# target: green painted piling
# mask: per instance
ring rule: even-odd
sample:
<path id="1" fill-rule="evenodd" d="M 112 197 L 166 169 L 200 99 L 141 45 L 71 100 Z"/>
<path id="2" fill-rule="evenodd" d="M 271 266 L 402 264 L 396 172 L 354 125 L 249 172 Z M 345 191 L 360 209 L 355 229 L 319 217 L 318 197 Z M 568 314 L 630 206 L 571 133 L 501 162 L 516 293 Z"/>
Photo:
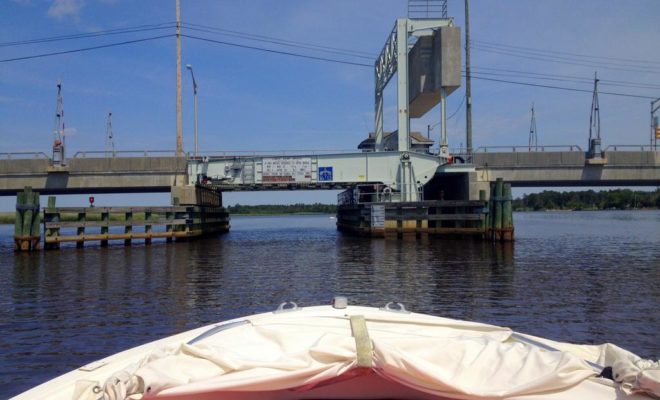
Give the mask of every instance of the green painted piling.
<path id="1" fill-rule="evenodd" d="M 16 208 L 15 231 L 15 236 L 20 237 L 18 236 L 23 236 L 23 214 L 22 206 L 25 205 L 25 193 L 21 191 L 17 193 Z"/>
<path id="2" fill-rule="evenodd" d="M 502 228 L 502 211 L 503 206 L 502 202 L 503 192 L 503 178 L 497 178 L 495 185 L 495 206 L 494 225 L 494 229 L 498 230 Z"/>
<path id="3" fill-rule="evenodd" d="M 41 234 L 41 222 L 40 199 L 40 194 L 37 192 L 33 192 L 34 199 L 34 203 L 37 208 L 33 218 L 31 230 L 31 236 L 40 238 Z M 36 241 L 38 246 L 39 241 Z"/>
<path id="4" fill-rule="evenodd" d="M 24 204 L 26 208 L 23 213 L 23 224 L 21 236 L 26 237 L 31 236 L 32 222 L 34 212 L 31 207 L 34 206 L 34 198 L 33 193 L 31 187 L 25 187 L 24 192 Z"/>
<path id="5" fill-rule="evenodd" d="M 15 249 L 19 251 L 29 251 L 39 249 L 40 229 L 40 217 L 39 196 L 39 192 L 33 192 L 31 187 L 26 186 L 23 191 L 17 193 L 15 231 L 14 239 L 15 245 Z"/>
<path id="6" fill-rule="evenodd" d="M 512 192 L 510 183 L 505 183 L 503 190 L 503 208 L 502 217 L 503 239 L 508 241 L 513 240 L 513 228 L 512 205 Z"/>

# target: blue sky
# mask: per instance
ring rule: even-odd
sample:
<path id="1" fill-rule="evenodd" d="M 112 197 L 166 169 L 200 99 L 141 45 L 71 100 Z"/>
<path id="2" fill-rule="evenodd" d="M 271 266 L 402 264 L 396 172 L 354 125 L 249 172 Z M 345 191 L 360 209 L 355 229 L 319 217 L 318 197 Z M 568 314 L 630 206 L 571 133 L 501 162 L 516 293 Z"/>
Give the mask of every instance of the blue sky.
<path id="1" fill-rule="evenodd" d="M 193 64 L 199 87 L 199 131 L 201 152 L 244 150 L 325 149 L 353 149 L 373 128 L 373 68 L 317 61 L 221 45 L 183 38 L 183 64 Z M 64 55 L 0 63 L 0 152 L 39 151 L 50 153 L 57 81 L 62 80 L 68 152 L 104 149 L 106 116 L 111 109 L 117 150 L 173 149 L 175 145 L 175 40 L 171 37 L 151 41 Z M 607 1 L 495 1 L 471 0 L 472 66 L 480 77 L 591 90 L 590 80 L 596 70 L 603 83 L 600 90 L 660 98 L 659 5 L 658 0 Z M 185 29 L 182 33 L 235 43 L 372 65 L 397 17 L 406 15 L 406 0 L 264 1 L 182 0 L 182 22 L 359 52 L 368 58 L 359 58 Z M 508 84 L 477 79 L 473 81 L 474 145 L 527 145 L 531 103 L 535 102 L 539 144 L 577 144 L 586 147 L 592 94 Z M 174 22 L 174 0 L 5 0 L 0 3 L 0 43 Z M 649 99 L 600 95 L 603 144 L 649 144 Z M 173 28 L 27 45 L 0 47 L 0 60 L 107 44 L 173 33 Z M 449 97 L 448 113 L 462 107 L 448 125 L 450 147 L 458 147 L 465 142 L 463 87 Z M 193 148 L 193 108 L 191 75 L 183 68 L 184 148 L 189 151 Z M 229 202 L 280 202 L 283 195 L 261 195 L 228 195 Z M 386 129 L 394 129 L 395 87 L 391 84 L 386 94 Z M 449 0 L 449 14 L 458 26 L 464 27 L 463 1 Z M 426 126 L 439 121 L 439 110 L 434 109 L 424 118 L 412 121 L 412 129 L 426 132 Z M 334 194 L 322 192 L 295 197 L 334 203 Z M 168 197 L 148 195 L 140 201 L 160 202 Z M 553 75 L 547 80 L 530 79 L 528 73 Z M 109 201 L 137 201 L 132 197 L 108 196 Z M 437 140 L 437 127 L 431 134 Z"/>

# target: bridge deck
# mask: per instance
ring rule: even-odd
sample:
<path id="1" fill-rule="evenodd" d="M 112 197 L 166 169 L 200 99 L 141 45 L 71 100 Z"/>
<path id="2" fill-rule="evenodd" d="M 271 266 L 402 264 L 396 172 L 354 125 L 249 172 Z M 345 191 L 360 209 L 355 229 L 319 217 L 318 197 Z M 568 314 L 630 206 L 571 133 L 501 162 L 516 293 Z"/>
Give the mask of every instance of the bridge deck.
<path id="1" fill-rule="evenodd" d="M 204 166 L 199 160 L 187 160 L 182 157 L 124 157 L 72 158 L 64 169 L 54 170 L 48 158 L 0 160 L 0 195 L 14 195 L 25 186 L 30 186 L 44 194 L 168 192 L 172 186 L 191 184 Z M 475 153 L 473 159 L 478 181 L 493 181 L 499 177 L 515 186 L 660 186 L 660 151 L 613 151 L 605 153 L 606 165 L 587 165 L 584 152 L 578 151 L 549 151 L 545 152 L 517 152 Z M 216 188 L 223 191 L 293 190 L 339 190 L 358 184 L 382 182 L 389 184 L 396 181 L 399 165 L 400 154 L 396 152 L 364 153 L 298 156 L 311 159 L 313 178 L 308 182 L 262 182 L 252 176 L 243 180 L 243 175 L 231 182 L 213 180 Z M 426 183 L 441 166 L 441 160 L 430 155 L 410 153 L 418 182 Z M 207 170 L 224 171 L 232 168 L 239 157 L 210 159 L 206 166 Z M 333 179 L 323 181 L 317 176 L 322 166 L 335 166 Z M 274 158 L 275 156 L 247 156 L 242 159 L 255 161 Z"/>

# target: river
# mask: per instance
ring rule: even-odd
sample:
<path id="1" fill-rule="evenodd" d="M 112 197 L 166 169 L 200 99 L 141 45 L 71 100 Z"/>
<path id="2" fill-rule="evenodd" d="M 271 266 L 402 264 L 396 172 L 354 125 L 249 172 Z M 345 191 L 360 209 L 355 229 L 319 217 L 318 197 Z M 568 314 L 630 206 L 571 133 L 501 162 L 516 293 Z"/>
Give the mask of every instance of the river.
<path id="1" fill-rule="evenodd" d="M 302 306 L 327 304 L 334 295 L 346 295 L 352 304 L 380 306 L 389 301 L 400 301 L 413 311 L 508 326 L 519 331 L 563 341 L 587 343 L 613 342 L 646 358 L 660 358 L 660 211 L 592 211 L 515 213 L 516 242 L 512 244 L 430 239 L 399 240 L 369 239 L 344 236 L 335 230 L 335 221 L 327 215 L 256 217 L 233 217 L 229 234 L 188 243 L 125 246 L 121 243 L 105 248 L 91 245 L 82 250 L 69 245 L 56 252 L 13 253 L 13 225 L 0 227 L 0 398 L 10 396 L 60 374 L 123 349 L 204 324 L 274 309 L 281 301 L 292 300 Z"/>

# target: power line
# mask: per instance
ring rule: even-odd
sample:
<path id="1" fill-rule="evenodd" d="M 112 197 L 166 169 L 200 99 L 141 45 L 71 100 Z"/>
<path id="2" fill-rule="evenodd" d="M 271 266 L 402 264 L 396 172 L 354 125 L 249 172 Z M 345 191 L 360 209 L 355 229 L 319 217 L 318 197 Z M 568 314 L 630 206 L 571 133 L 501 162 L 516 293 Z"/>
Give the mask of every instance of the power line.
<path id="1" fill-rule="evenodd" d="M 217 40 L 190 35 L 182 34 L 181 36 L 197 40 L 223 45 L 242 48 L 259 51 L 327 62 L 371 68 L 373 68 L 373 65 L 336 59 L 313 56 L 303 54 L 270 49 Z M 169 34 L 139 39 L 83 48 L 14 58 L 0 60 L 0 63 L 46 57 L 74 53 L 112 47 L 129 44 L 143 42 L 174 36 L 173 34 Z M 590 93 L 592 91 L 583 89 L 539 84 L 474 76 L 475 79 L 504 83 L 569 91 Z M 613 92 L 599 92 L 602 94 L 634 98 L 638 98 L 654 100 L 655 97 L 630 94 Z M 462 102 L 458 109 L 454 112 L 450 118 L 454 116 L 462 106 Z M 529 79 L 539 79 L 541 78 L 529 77 Z M 517 71 L 520 73 L 527 73 L 523 71 Z M 484 66 L 480 68 L 486 69 Z"/>
<path id="2" fill-rule="evenodd" d="M 458 107 L 457 108 L 447 119 L 448 120 L 452 119 L 460 110 L 461 109 L 466 98 L 464 95 Z"/>
<path id="3" fill-rule="evenodd" d="M 473 71 L 472 74 L 509 77 L 529 79 L 540 80 L 547 80 L 554 81 L 575 83 L 580 84 L 586 84 L 593 83 L 585 79 L 577 77 L 573 79 L 565 79 L 560 77 L 556 77 L 548 76 L 550 77 L 539 76 L 541 77 L 533 76 L 521 76 L 520 74 L 506 73 Z M 660 86 L 647 86 L 635 85 L 612 83 L 602 83 L 603 85 L 612 86 L 633 88 L 642 89 L 655 90 L 659 90 Z"/>
<path id="4" fill-rule="evenodd" d="M 472 66 L 473 69 L 492 71 L 498 71 L 526 75 L 545 77 L 550 77 L 565 78 L 579 80 L 585 83 L 593 84 L 593 79 L 591 78 L 567 75 L 550 74 L 533 72 L 489 67 Z M 624 81 L 616 80 L 599 79 L 600 83 L 606 82 L 607 85 L 616 86 L 623 86 L 647 89 L 660 89 L 660 85 L 641 82 Z"/>
<path id="5" fill-rule="evenodd" d="M 307 55 L 301 54 L 257 47 L 222 41 L 190 35 L 183 34 L 180 36 L 193 39 L 224 45 L 242 48 L 260 51 L 291 56 L 302 58 L 310 59 L 335 63 L 351 65 L 371 68 L 375 67 L 373 65 L 347 61 Z"/>
<path id="6" fill-rule="evenodd" d="M 114 29 L 87 33 L 64 35 L 41 38 L 10 42 L 0 43 L 0 47 L 8 47 L 22 45 L 35 44 L 49 42 L 88 38 L 112 35 L 158 30 L 167 29 L 174 27 L 173 23 L 163 23 L 159 24 L 143 25 L 138 26 Z"/>
<path id="7" fill-rule="evenodd" d="M 90 47 L 57 52 L 40 54 L 36 55 L 13 58 L 0 60 L 0 63 L 17 61 L 38 58 L 60 55 L 87 51 L 129 44 L 148 41 L 169 37 L 174 36 L 173 34 L 167 34 L 169 35 L 164 35 L 121 42 L 114 43 Z"/>
<path id="8" fill-rule="evenodd" d="M 528 47 L 510 45 L 478 40 L 476 41 L 473 40 L 472 43 L 477 44 L 482 44 L 494 47 L 508 48 L 542 53 L 549 53 L 561 55 L 565 55 L 582 58 L 590 58 L 608 60 L 647 64 L 658 65 L 660 61 L 627 59 L 621 58 L 601 56 L 589 55 L 567 52 L 548 50 L 541 50 Z"/>
<path id="9" fill-rule="evenodd" d="M 217 32 L 208 29 L 183 26 L 184 29 L 214 34 L 236 37 L 243 39 L 270 43 L 285 46 L 325 52 L 329 53 L 349 56 L 372 60 L 375 59 L 375 56 L 368 56 L 356 54 L 353 51 L 349 50 L 334 48 L 331 50 L 324 46 L 319 46 L 311 44 L 304 44 L 301 42 L 292 42 L 284 40 L 271 39 L 267 39 L 263 37 L 252 37 L 240 34 Z"/>
<path id="10" fill-rule="evenodd" d="M 328 46 L 315 44 L 306 42 L 296 41 L 269 36 L 243 32 L 232 30 L 218 28 L 205 25 L 190 23 L 183 23 L 184 28 L 191 29 L 195 26 L 198 31 L 201 28 L 209 30 L 217 34 L 239 37 L 250 40 L 262 40 L 271 41 L 278 44 L 289 45 L 293 47 L 299 46 L 302 47 L 308 47 L 323 50 L 335 51 L 358 57 L 362 57 L 372 59 L 374 59 L 378 56 L 367 52 Z"/>
<path id="11" fill-rule="evenodd" d="M 594 91 L 584 89 L 563 87 L 548 85 L 537 84 L 522 82 L 503 80 L 490 78 L 480 77 L 473 77 L 474 79 L 478 79 L 483 80 L 520 85 L 546 88 L 562 90 L 578 92 L 592 93 Z M 626 97 L 646 99 L 654 100 L 656 97 L 638 95 L 621 93 L 611 92 L 600 92 L 599 90 L 599 94 L 605 94 L 609 95 Z"/>
<path id="12" fill-rule="evenodd" d="M 577 58 L 558 55 L 548 54 L 541 50 L 534 50 L 532 51 L 511 49 L 486 45 L 472 45 L 472 48 L 484 50 L 488 49 L 492 52 L 499 52 L 503 54 L 513 54 L 537 57 L 541 57 L 553 60 L 587 63 L 601 65 L 609 65 L 614 67 L 627 68 L 639 68 L 643 69 L 658 70 L 651 66 L 645 65 L 640 65 L 633 63 L 626 62 L 622 63 L 618 62 L 608 62 L 600 60 L 581 59 Z"/>
<path id="13" fill-rule="evenodd" d="M 481 46 L 472 46 L 473 49 L 481 51 L 510 56 L 526 59 L 540 61 L 559 63 L 573 65 L 591 67 L 589 68 L 609 69 L 622 71 L 648 73 L 660 74 L 660 70 L 631 68 L 612 66 L 606 65 L 602 63 L 583 61 L 572 61 L 557 59 L 553 59 L 552 56 L 539 56 L 541 55 L 534 56 L 515 53 L 515 52 L 485 48 Z"/>

